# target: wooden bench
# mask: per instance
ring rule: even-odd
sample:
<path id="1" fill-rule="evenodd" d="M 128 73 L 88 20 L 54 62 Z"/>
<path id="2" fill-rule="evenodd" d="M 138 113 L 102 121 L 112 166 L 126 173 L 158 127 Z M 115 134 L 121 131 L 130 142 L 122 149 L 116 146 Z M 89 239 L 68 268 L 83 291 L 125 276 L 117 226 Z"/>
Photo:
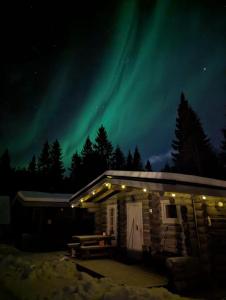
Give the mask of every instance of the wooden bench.
<path id="1" fill-rule="evenodd" d="M 69 249 L 69 253 L 71 257 L 76 257 L 77 252 L 80 247 L 80 243 L 68 243 L 67 245 Z"/>
<path id="2" fill-rule="evenodd" d="M 80 254 L 81 258 L 88 258 L 92 256 L 112 256 L 113 252 L 113 251 L 115 248 L 115 246 L 109 245 L 83 245 L 85 246 L 80 246 L 78 252 L 79 250 L 79 256 Z"/>

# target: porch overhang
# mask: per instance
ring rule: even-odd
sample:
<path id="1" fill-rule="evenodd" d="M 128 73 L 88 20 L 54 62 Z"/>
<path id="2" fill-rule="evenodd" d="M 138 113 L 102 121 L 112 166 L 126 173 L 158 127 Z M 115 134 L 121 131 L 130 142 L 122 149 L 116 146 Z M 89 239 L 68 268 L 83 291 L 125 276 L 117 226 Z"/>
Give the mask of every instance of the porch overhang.
<path id="1" fill-rule="evenodd" d="M 153 192 L 164 192 L 187 193 L 194 195 L 205 195 L 221 197 L 226 197 L 226 181 L 196 176 L 172 173 L 158 172 L 148 172 L 126 171 L 112 171 L 110 170 L 105 172 L 72 196 L 69 201 L 72 207 L 77 206 L 84 202 L 95 202 L 95 203 L 104 201 L 116 194 L 117 194 L 132 190 L 141 191 L 148 193 Z"/>

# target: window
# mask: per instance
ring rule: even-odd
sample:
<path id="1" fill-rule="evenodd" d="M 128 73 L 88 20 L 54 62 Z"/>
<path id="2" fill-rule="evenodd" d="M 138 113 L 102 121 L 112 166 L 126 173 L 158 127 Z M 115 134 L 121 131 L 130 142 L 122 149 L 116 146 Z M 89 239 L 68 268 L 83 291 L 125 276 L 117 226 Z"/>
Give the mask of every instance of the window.
<path id="1" fill-rule="evenodd" d="M 172 204 L 169 204 L 165 205 L 166 214 L 166 218 L 177 218 L 177 210 L 176 205 Z"/>
<path id="2" fill-rule="evenodd" d="M 180 209 L 180 205 L 172 204 L 171 204 L 169 200 L 163 200 L 161 204 L 162 212 L 162 217 L 163 223 L 168 224 L 173 224 L 180 223 L 181 215 Z"/>

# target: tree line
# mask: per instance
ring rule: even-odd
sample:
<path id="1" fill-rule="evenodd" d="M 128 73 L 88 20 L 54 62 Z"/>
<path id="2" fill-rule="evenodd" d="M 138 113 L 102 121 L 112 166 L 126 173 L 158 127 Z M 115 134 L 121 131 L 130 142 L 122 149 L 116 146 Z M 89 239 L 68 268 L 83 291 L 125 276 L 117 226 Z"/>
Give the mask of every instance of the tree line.
<path id="1" fill-rule="evenodd" d="M 80 153 L 76 150 L 71 159 L 71 163 L 67 176 L 63 161 L 62 147 L 57 139 L 53 143 L 45 142 L 38 157 L 33 156 L 27 167 L 20 169 L 11 167 L 10 155 L 8 149 L 4 151 L 0 158 L 0 183 L 1 181 L 0 193 L 14 193 L 18 190 L 36 190 L 48 192 L 74 192 L 94 179 L 108 169 L 118 170 L 139 171 L 152 171 L 152 167 L 149 159 L 144 165 L 137 145 L 132 153 L 130 149 L 126 156 L 118 144 L 115 148 L 109 139 L 106 129 L 101 125 L 93 142 L 88 135 Z M 211 144 L 210 140 L 204 131 L 202 124 L 197 114 L 191 106 L 182 92 L 177 112 L 175 134 L 175 138 L 172 142 L 172 159 L 171 166 L 167 163 L 161 172 L 172 172 L 202 176 L 215 178 L 226 179 L 226 129 L 222 130 L 223 135 L 220 150 L 216 151 Z"/>
<path id="2" fill-rule="evenodd" d="M 129 151 L 126 157 L 119 145 L 114 148 L 108 137 L 106 130 L 102 124 L 97 133 L 93 143 L 88 135 L 80 152 L 76 151 L 71 158 L 71 164 L 69 170 L 68 175 L 65 175 L 66 171 L 63 161 L 63 155 L 61 145 L 57 139 L 53 143 L 45 142 L 38 157 L 33 155 L 27 167 L 20 169 L 16 168 L 12 168 L 10 156 L 8 149 L 6 149 L 0 158 L 0 181 L 2 184 L 0 188 L 0 193 L 14 193 L 18 190 L 36 190 L 46 192 L 74 192 L 94 179 L 108 169 L 119 170 L 131 170 L 138 171 L 142 170 L 151 171 L 151 165 L 149 159 L 143 168 L 142 159 L 137 145 L 133 152 Z"/>

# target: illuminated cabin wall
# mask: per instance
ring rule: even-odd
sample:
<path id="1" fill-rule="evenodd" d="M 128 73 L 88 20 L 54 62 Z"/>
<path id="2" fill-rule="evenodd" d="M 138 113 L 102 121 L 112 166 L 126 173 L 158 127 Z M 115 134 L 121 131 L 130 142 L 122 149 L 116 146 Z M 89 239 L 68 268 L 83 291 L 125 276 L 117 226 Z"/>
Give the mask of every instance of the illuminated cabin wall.
<path id="1" fill-rule="evenodd" d="M 100 203 L 83 203 L 93 212 L 95 212 L 95 233 L 107 232 L 107 204 L 117 204 L 118 243 L 119 247 L 126 247 L 127 220 L 126 209 L 126 203 L 133 201 L 137 201 L 142 202 L 144 248 L 153 255 L 160 253 L 165 254 L 167 253 L 178 256 L 200 256 L 208 271 L 210 267 L 210 263 L 214 262 L 216 269 L 224 269 L 222 266 L 222 261 L 226 263 L 226 199 L 217 197 L 211 197 L 207 195 L 204 200 L 202 195 L 193 195 L 184 193 L 164 192 L 146 192 L 133 190 L 122 192 Z M 178 222 L 172 223 L 168 223 L 164 218 L 162 205 L 167 202 L 176 205 L 180 211 L 180 216 L 178 216 Z"/>

